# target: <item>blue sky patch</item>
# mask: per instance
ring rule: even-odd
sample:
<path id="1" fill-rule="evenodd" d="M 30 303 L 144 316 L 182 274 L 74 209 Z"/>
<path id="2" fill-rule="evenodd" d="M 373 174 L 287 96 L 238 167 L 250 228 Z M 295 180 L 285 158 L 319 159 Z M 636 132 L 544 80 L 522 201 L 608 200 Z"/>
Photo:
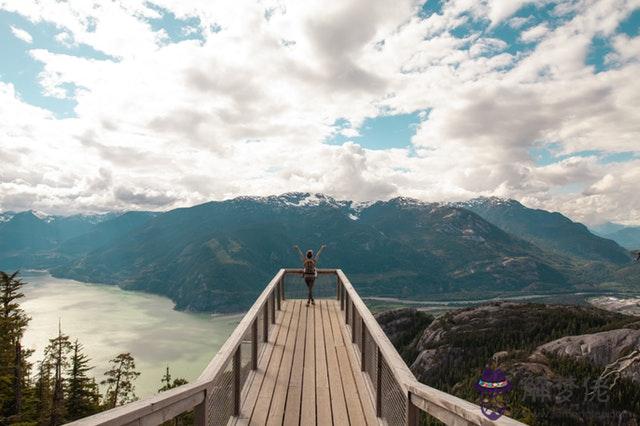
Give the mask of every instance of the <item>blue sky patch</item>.
<path id="1" fill-rule="evenodd" d="M 426 112 L 422 111 L 412 113 L 393 115 L 384 115 L 372 118 L 367 118 L 358 130 L 361 136 L 352 137 L 348 137 L 338 132 L 351 126 L 349 121 L 343 118 L 336 120 L 334 126 L 337 130 L 327 141 L 327 143 L 340 145 L 347 141 L 352 141 L 368 149 L 377 149 L 406 148 L 410 146 L 412 137 L 414 136 L 421 121 L 424 119 Z"/>
<path id="2" fill-rule="evenodd" d="M 75 117 L 74 109 L 77 102 L 73 99 L 61 99 L 44 95 L 43 89 L 38 82 L 38 76 L 44 69 L 43 64 L 32 57 L 30 53 L 31 49 L 44 49 L 54 53 L 68 54 L 86 58 L 103 60 L 112 58 L 86 45 L 67 46 L 55 40 L 54 36 L 62 32 L 55 25 L 44 22 L 33 23 L 18 14 L 0 11 L 0 56 L 12 59 L 0 61 L 0 81 L 13 84 L 16 91 L 22 100 L 33 105 L 50 110 L 58 118 Z M 30 44 L 17 38 L 11 31 L 11 26 L 27 31 L 32 37 L 34 41 Z M 75 88 L 68 84 L 65 89 L 72 94 Z"/>
<path id="3" fill-rule="evenodd" d="M 613 48 L 609 39 L 601 36 L 595 36 L 592 41 L 585 61 L 587 65 L 593 66 L 595 73 L 605 71 L 610 68 L 607 63 L 606 58 L 609 53 L 613 52 Z"/>
<path id="4" fill-rule="evenodd" d="M 155 5 L 148 4 L 149 7 L 159 13 L 162 17 L 155 19 L 149 19 L 149 23 L 154 31 L 164 30 L 167 34 L 171 42 L 178 42 L 188 40 L 197 40 L 204 41 L 204 37 L 202 33 L 201 22 L 198 17 L 191 17 L 184 19 L 179 19 L 170 11 Z"/>
<path id="5" fill-rule="evenodd" d="M 621 152 L 605 154 L 602 154 L 598 161 L 603 164 L 617 163 L 630 161 L 640 159 L 640 152 L 627 151 L 629 152 Z"/>
<path id="6" fill-rule="evenodd" d="M 563 16 L 556 16 L 554 13 L 555 4 L 549 3 L 542 6 L 534 4 L 529 4 L 525 5 L 508 18 L 504 20 L 492 29 L 485 31 L 484 35 L 501 39 L 507 43 L 507 47 L 504 51 L 513 55 L 527 53 L 533 50 L 536 46 L 538 42 L 524 42 L 521 38 L 521 33 L 526 30 L 543 23 L 545 23 L 551 31 L 574 17 L 575 13 L 568 14 Z M 526 23 L 518 28 L 514 28 L 511 21 L 515 18 L 526 19 Z"/>
<path id="7" fill-rule="evenodd" d="M 425 19 L 434 14 L 441 14 L 443 1 L 441 0 L 427 0 L 422 7 L 419 13 L 419 17 Z"/>
<path id="8" fill-rule="evenodd" d="M 607 152 L 599 150 L 590 150 L 578 151 L 573 153 L 562 155 L 557 154 L 561 147 L 558 143 L 552 143 L 542 147 L 536 147 L 529 149 L 529 154 L 537 166 L 545 166 L 557 163 L 566 159 L 578 157 L 582 158 L 593 157 L 597 157 L 597 162 L 603 164 L 620 163 L 640 159 L 640 152 L 629 151 L 623 152 Z"/>
<path id="9" fill-rule="evenodd" d="M 635 37 L 640 35 L 640 8 L 633 11 L 629 16 L 620 23 L 617 29 L 617 32 L 625 34 L 630 37 Z"/>
<path id="10" fill-rule="evenodd" d="M 489 21 L 474 20 L 470 13 L 465 13 L 460 16 L 464 16 L 466 18 L 464 23 L 453 29 L 449 31 L 454 37 L 459 38 L 465 38 L 477 33 L 481 33 L 486 26 Z"/>

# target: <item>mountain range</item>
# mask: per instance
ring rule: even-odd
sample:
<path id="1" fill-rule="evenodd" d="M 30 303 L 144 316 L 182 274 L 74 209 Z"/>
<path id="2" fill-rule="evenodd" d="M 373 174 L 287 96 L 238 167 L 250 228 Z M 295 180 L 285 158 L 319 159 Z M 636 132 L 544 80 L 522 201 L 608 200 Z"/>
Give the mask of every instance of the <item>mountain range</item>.
<path id="1" fill-rule="evenodd" d="M 615 241 L 623 247 L 632 250 L 636 250 L 640 249 L 640 226 L 627 226 L 614 223 L 608 222 L 591 228 L 594 234 L 610 239 Z"/>
<path id="2" fill-rule="evenodd" d="M 54 276 L 115 285 L 128 289 L 152 292 L 171 297 L 177 308 L 199 311 L 235 311 L 247 308 L 279 267 L 298 267 L 299 260 L 292 248 L 293 244 L 311 248 L 327 245 L 318 266 L 342 268 L 363 295 L 421 298 L 480 298 L 524 292 L 563 292 L 604 289 L 639 290 L 640 265 L 633 263 L 631 253 L 613 241 L 594 235 L 584 226 L 556 213 L 530 209 L 513 200 L 485 198 L 457 204 L 429 203 L 401 197 L 386 201 L 363 203 L 335 199 L 321 194 L 289 193 L 270 197 L 242 197 L 159 213 L 139 212 L 93 216 L 49 217 L 31 212 L 0 215 L 0 270 L 23 268 L 49 269 Z"/>

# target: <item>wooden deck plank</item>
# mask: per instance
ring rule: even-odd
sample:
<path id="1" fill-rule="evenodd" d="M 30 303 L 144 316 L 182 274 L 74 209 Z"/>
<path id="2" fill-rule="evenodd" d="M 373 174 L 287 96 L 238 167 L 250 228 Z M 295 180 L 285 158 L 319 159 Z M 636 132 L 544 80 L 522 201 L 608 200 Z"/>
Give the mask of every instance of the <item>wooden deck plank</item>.
<path id="1" fill-rule="evenodd" d="M 285 347 L 286 342 L 291 329 L 291 324 L 294 317 L 295 305 L 295 301 L 291 301 L 284 304 L 283 308 L 284 312 L 283 318 L 275 345 L 272 349 L 271 357 L 265 371 L 263 380 L 254 406 L 251 414 L 249 424 L 252 425 L 262 425 L 266 424 L 277 378 L 278 373 Z"/>
<path id="2" fill-rule="evenodd" d="M 356 347 L 351 342 L 351 338 L 345 326 L 340 327 L 344 344 L 349 361 L 346 365 L 350 366 L 351 373 L 355 381 L 355 385 L 365 418 L 366 424 L 371 425 L 375 425 L 379 424 L 378 420 L 375 413 L 372 397 L 360 368 L 360 360 L 356 353 Z M 340 322 L 342 318 L 338 302 L 333 302 L 333 310 Z M 343 374 L 349 374 L 346 370 Z"/>
<path id="3" fill-rule="evenodd" d="M 338 362 L 331 324 L 330 309 L 329 301 L 322 301 L 323 329 L 324 333 L 328 372 L 329 380 L 330 398 L 334 425 L 344 425 L 349 424 L 349 418 L 347 410 L 344 391 L 340 374 L 340 366 Z"/>
<path id="4" fill-rule="evenodd" d="M 270 426 L 275 425 L 282 425 L 289 381 L 291 373 L 298 323 L 300 319 L 300 312 L 302 304 L 302 300 L 295 300 L 294 305 L 293 317 L 290 325 L 290 329 L 286 341 L 279 370 L 278 369 L 277 379 L 273 393 L 273 397 L 268 412 L 268 416 L 265 423 Z"/>
<path id="5" fill-rule="evenodd" d="M 327 366 L 326 351 L 323 326 L 323 316 L 322 307 L 323 301 L 320 301 L 315 310 L 315 337 L 316 341 L 315 348 L 315 355 L 316 367 L 315 371 L 316 411 L 316 421 L 318 426 L 330 426 L 333 424 Z"/>
<path id="6" fill-rule="evenodd" d="M 321 300 L 307 308 L 303 300 L 288 300 L 283 304 L 279 324 L 271 329 L 269 341 L 259 361 L 258 367 L 243 393 L 246 397 L 242 404 L 240 417 L 232 420 L 237 425 L 334 425 L 377 425 L 374 408 L 359 367 L 359 361 L 342 318 L 338 302 L 331 300 Z"/>
<path id="7" fill-rule="evenodd" d="M 271 328 L 268 338 L 268 342 L 264 347 L 259 355 L 259 360 L 257 370 L 250 372 L 243 390 L 240 416 L 230 422 L 229 426 L 243 426 L 248 424 L 255 405 L 270 362 L 274 347 L 279 334 L 287 332 L 287 326 L 283 327 L 282 324 L 288 324 L 291 318 L 291 309 L 287 307 L 288 303 L 284 301 L 282 309 L 277 317 L 277 321 L 276 326 Z"/>
<path id="8" fill-rule="evenodd" d="M 300 425 L 316 425 L 316 383 L 315 379 L 316 373 L 315 350 L 315 313 L 319 306 L 314 306 L 308 311 L 305 345 L 304 364 L 303 381 Z"/>
<path id="9" fill-rule="evenodd" d="M 313 306 L 302 305 L 299 319 L 297 333 L 293 355 L 292 367 L 287 391 L 287 395 L 284 413 L 284 420 L 283 424 L 286 426 L 292 426 L 300 424 L 300 416 L 305 356 L 305 347 L 307 322 L 309 311 L 313 310 Z"/>
<path id="10" fill-rule="evenodd" d="M 350 424 L 354 426 L 366 425 L 366 421 L 358 393 L 350 364 L 350 360 L 347 354 L 347 348 L 343 337 L 342 328 L 344 327 L 342 319 L 337 313 L 335 309 L 335 303 L 327 302 L 333 336 L 334 344 L 338 362 L 340 375 L 344 391 L 346 404 L 348 412 Z M 347 341 L 349 345 L 352 343 Z"/>

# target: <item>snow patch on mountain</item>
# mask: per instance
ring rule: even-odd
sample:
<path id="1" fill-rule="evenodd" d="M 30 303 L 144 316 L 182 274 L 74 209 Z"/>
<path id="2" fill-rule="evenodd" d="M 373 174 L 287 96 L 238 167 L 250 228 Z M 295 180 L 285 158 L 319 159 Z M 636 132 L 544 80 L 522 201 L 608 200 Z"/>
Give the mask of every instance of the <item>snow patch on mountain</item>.
<path id="1" fill-rule="evenodd" d="M 467 201 L 460 202 L 456 202 L 448 203 L 449 206 L 466 208 L 481 207 L 512 206 L 516 206 L 520 204 L 517 200 L 502 198 L 493 196 L 491 197 L 480 197 L 471 199 Z"/>
<path id="2" fill-rule="evenodd" d="M 357 214 L 371 206 L 377 202 L 378 201 L 361 201 L 357 202 L 352 202 L 350 206 L 350 209 Z"/>
<path id="3" fill-rule="evenodd" d="M 54 221 L 56 217 L 47 214 L 47 213 L 37 210 L 31 210 L 30 212 L 36 217 L 41 220 L 47 223 L 50 223 Z"/>

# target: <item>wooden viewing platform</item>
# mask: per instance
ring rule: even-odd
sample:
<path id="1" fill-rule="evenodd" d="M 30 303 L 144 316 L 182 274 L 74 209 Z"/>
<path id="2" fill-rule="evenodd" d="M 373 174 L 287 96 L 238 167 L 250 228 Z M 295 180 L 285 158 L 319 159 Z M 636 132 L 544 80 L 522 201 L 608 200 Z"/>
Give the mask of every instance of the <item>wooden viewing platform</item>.
<path id="1" fill-rule="evenodd" d="M 519 425 L 523 424 L 505 417 L 493 422 L 482 414 L 479 406 L 418 382 L 405 364 L 342 271 L 338 269 L 319 270 L 315 292 L 317 296 L 315 305 L 305 306 L 306 290 L 299 269 L 281 269 L 272 280 L 198 379 L 194 382 L 72 423 L 76 425 L 158 425 L 193 409 L 196 425 L 417 425 L 427 415 L 450 425 Z"/>

